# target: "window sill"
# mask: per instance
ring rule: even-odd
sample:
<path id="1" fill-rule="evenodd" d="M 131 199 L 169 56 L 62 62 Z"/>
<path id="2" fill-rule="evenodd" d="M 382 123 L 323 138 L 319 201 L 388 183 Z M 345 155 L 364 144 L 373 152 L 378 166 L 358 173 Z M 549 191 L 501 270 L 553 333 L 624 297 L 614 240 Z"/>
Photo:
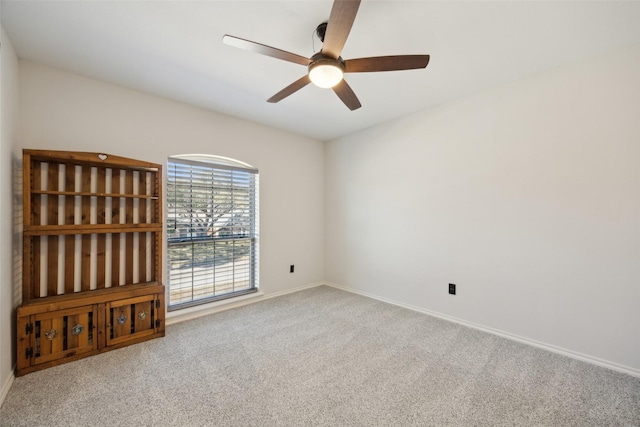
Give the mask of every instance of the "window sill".
<path id="1" fill-rule="evenodd" d="M 168 312 L 166 316 L 166 325 L 170 325 L 212 314 L 226 310 L 238 307 L 255 302 L 251 300 L 265 296 L 262 291 L 258 290 L 257 292 L 252 293 L 209 303 L 186 308 L 174 311 Z"/>

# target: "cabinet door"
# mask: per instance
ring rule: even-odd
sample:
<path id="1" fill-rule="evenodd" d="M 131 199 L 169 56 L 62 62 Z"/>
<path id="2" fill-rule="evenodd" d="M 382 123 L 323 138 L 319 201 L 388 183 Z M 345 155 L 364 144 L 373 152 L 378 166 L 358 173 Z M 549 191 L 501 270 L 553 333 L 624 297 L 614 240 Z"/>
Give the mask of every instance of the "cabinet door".
<path id="1" fill-rule="evenodd" d="M 30 364 L 35 365 L 55 360 L 66 358 L 89 352 L 97 349 L 97 344 L 94 335 L 96 316 L 95 306 L 93 305 L 38 314 L 31 316 L 33 324 L 32 360 Z"/>
<path id="2" fill-rule="evenodd" d="M 157 322 L 159 313 L 158 306 L 160 302 L 156 294 L 130 298 L 107 303 L 106 307 L 107 339 L 106 345 L 110 346 L 152 335 L 158 332 Z"/>

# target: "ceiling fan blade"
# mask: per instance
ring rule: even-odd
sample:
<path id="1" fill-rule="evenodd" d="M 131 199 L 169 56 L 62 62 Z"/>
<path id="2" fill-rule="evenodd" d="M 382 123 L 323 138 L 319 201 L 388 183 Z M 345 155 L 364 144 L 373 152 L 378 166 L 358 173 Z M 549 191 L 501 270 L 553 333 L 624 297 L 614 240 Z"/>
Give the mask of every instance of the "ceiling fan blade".
<path id="1" fill-rule="evenodd" d="M 345 72 L 371 72 L 388 71 L 405 70 L 425 68 L 429 61 L 430 55 L 399 55 L 397 56 L 391 56 L 373 57 L 345 60 Z"/>
<path id="2" fill-rule="evenodd" d="M 351 88 L 343 78 L 337 85 L 333 87 L 333 90 L 348 108 L 353 111 L 361 107 L 360 102 L 355 94 Z"/>
<path id="3" fill-rule="evenodd" d="M 255 42 L 228 35 L 223 35 L 223 43 L 232 46 L 253 52 L 302 65 L 307 66 L 311 63 L 310 59 L 299 55 L 275 48 Z"/>
<path id="4" fill-rule="evenodd" d="M 302 88 L 311 82 L 310 78 L 307 74 L 271 97 L 266 101 L 272 103 L 276 103 L 294 93 Z"/>
<path id="5" fill-rule="evenodd" d="M 340 55 L 349 34 L 357 13 L 360 4 L 360 0 L 335 0 L 331 12 L 327 25 L 322 51 L 323 54 L 332 58 L 337 59 Z"/>

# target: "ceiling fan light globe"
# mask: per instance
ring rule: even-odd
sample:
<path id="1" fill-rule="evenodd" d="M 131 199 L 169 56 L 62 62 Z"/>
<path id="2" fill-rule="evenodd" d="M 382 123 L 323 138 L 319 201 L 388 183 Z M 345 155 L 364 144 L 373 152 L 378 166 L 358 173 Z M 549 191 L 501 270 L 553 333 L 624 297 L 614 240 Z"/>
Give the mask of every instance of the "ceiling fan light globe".
<path id="1" fill-rule="evenodd" d="M 313 64 L 309 69 L 309 76 L 312 82 L 317 86 L 323 88 L 331 88 L 338 84 L 343 78 L 343 70 L 336 64 L 326 63 Z"/>

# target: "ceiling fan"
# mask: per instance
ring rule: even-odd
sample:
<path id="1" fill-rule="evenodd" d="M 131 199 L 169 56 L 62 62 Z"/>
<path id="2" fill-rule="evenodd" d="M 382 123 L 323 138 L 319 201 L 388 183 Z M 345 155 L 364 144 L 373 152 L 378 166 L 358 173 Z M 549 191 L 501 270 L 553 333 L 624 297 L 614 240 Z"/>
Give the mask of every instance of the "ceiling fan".
<path id="1" fill-rule="evenodd" d="M 425 68 L 429 61 L 429 55 L 407 55 L 372 57 L 344 60 L 340 55 L 356 16 L 361 0 L 335 0 L 333 4 L 328 22 L 319 25 L 315 31 L 323 44 L 321 51 L 308 58 L 259 43 L 228 35 L 223 36 L 223 43 L 253 52 L 298 64 L 308 66 L 308 73 L 268 99 L 267 102 L 276 103 L 304 87 L 311 82 L 322 88 L 331 88 L 350 110 L 355 110 L 361 107 L 360 102 L 351 88 L 343 78 L 344 73 L 389 71 Z"/>

